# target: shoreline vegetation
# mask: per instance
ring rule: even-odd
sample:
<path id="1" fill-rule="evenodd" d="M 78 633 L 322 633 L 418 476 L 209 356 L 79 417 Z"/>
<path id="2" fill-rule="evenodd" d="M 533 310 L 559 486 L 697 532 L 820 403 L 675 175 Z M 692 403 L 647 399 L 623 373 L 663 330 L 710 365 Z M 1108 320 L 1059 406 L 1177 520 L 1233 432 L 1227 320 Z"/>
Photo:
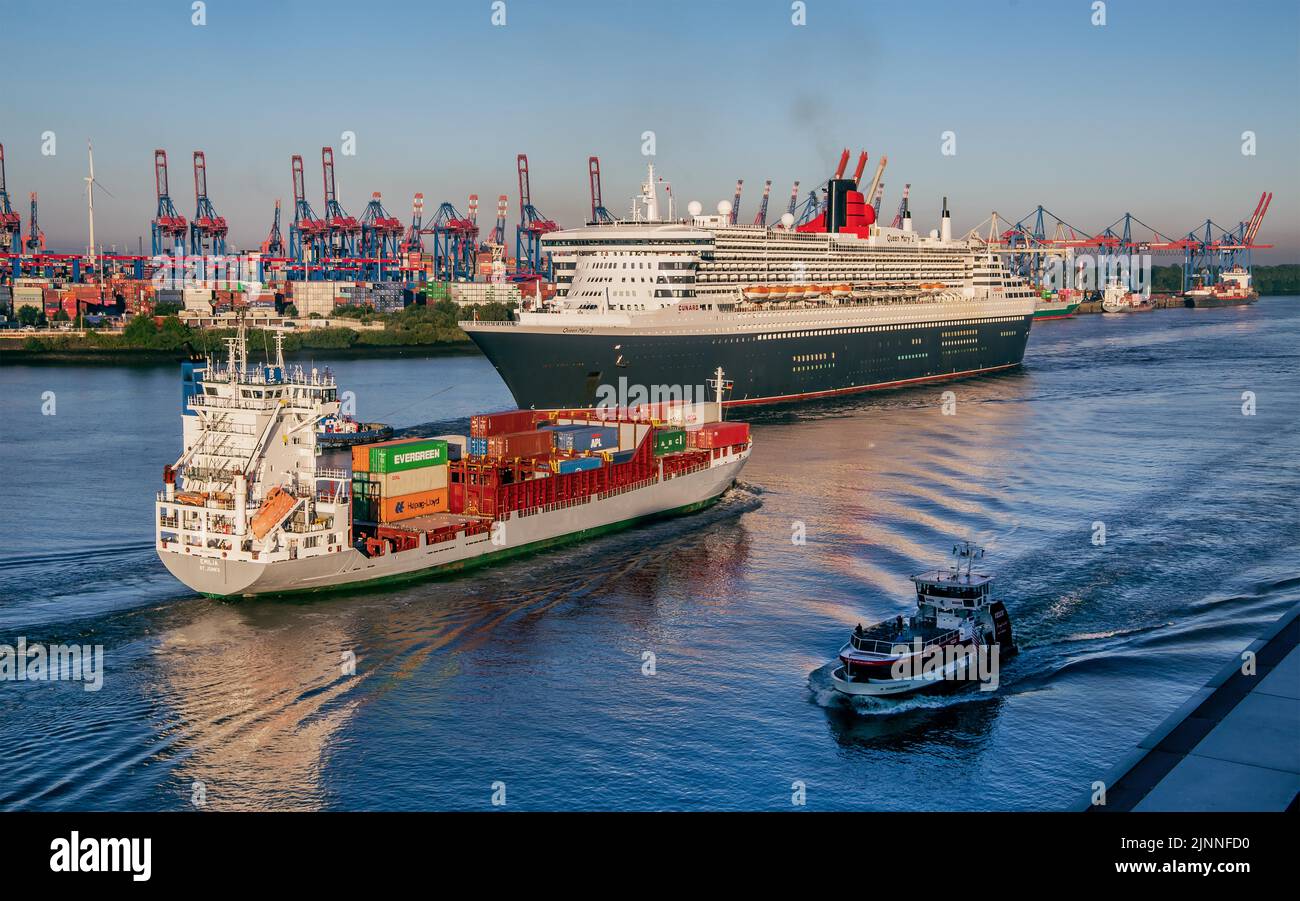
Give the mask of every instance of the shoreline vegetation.
<path id="1" fill-rule="evenodd" d="M 352 319 L 372 327 L 362 330 L 345 326 L 315 327 L 308 325 L 284 332 L 248 328 L 249 349 L 274 349 L 274 334 L 283 334 L 286 358 L 302 359 L 323 354 L 336 357 L 389 356 L 479 353 L 457 322 L 477 316 L 482 319 L 506 319 L 510 308 L 496 303 L 462 307 L 445 300 L 425 305 L 412 305 L 396 313 L 376 313 L 367 308 L 337 310 L 330 320 Z M 135 316 L 122 331 L 87 330 L 85 334 L 0 334 L 0 360 L 27 363 L 155 362 L 176 360 L 187 344 L 198 352 L 219 352 L 224 338 L 234 335 L 231 329 L 189 328 L 174 315 L 164 315 L 159 323 L 151 316 Z M 383 329 L 372 328 L 377 322 Z"/>

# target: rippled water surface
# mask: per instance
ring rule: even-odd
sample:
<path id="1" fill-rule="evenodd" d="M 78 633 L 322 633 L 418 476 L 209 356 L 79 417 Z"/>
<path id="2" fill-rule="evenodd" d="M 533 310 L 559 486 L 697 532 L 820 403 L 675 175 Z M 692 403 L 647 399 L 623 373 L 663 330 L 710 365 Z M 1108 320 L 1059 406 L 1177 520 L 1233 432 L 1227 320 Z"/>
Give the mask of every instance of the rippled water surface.
<path id="1" fill-rule="evenodd" d="M 1024 369 L 1009 375 L 754 413 L 756 448 L 741 485 L 713 510 L 451 579 L 309 601 L 218 601 L 196 598 L 168 576 L 151 549 L 151 497 L 180 443 L 177 367 L 0 366 L 0 643 L 73 642 L 105 646 L 104 688 L 88 693 L 75 683 L 0 682 L 0 808 L 185 809 L 199 780 L 211 809 L 474 809 L 488 806 L 493 782 L 505 782 L 510 808 L 788 809 L 793 782 L 804 782 L 811 809 L 1064 808 L 1209 676 L 1299 597 L 1300 301 L 1271 297 L 1252 307 L 1083 318 L 1035 325 Z M 824 666 L 855 624 L 906 610 L 910 573 L 941 561 L 955 538 L 986 544 L 1023 651 L 1003 667 L 1001 690 L 847 707 L 827 690 Z M 481 357 L 334 361 L 339 380 L 358 394 L 361 415 L 417 428 L 463 427 L 469 413 L 510 404 L 503 386 Z M 956 415 L 941 414 L 940 392 L 956 392 Z M 45 391 L 54 391 L 57 415 L 40 415 Z M 356 653 L 356 676 L 341 673 L 344 652 Z M 1256 416 L 1241 414 L 1245 391 L 1254 392 Z M 1094 523 L 1105 524 L 1106 545 L 1093 546 Z M 642 675 L 644 653 L 654 654 L 655 675 Z M 807 544 L 791 542 L 802 522 Z"/>

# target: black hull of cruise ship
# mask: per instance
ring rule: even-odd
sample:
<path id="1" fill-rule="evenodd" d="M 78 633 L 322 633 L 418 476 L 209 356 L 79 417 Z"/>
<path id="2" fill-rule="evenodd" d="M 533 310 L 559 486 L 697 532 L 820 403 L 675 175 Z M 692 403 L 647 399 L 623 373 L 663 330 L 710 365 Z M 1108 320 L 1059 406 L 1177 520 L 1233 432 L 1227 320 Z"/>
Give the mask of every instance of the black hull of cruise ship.
<path id="1" fill-rule="evenodd" d="M 521 326 L 471 330 L 469 335 L 491 361 L 521 408 L 550 409 L 669 399 L 662 392 L 675 386 L 690 391 L 693 401 L 714 396 L 706 385 L 719 365 L 732 385 L 725 398 L 728 405 L 775 404 L 989 373 L 1020 365 L 1033 319 L 1032 314 L 979 321 L 923 323 L 870 331 L 816 330 L 786 337 L 719 334 L 682 335 L 582 334 L 537 331 Z M 634 395 L 635 385 L 662 394 L 656 397 Z M 610 392 L 626 385 L 626 394 L 611 401 Z"/>

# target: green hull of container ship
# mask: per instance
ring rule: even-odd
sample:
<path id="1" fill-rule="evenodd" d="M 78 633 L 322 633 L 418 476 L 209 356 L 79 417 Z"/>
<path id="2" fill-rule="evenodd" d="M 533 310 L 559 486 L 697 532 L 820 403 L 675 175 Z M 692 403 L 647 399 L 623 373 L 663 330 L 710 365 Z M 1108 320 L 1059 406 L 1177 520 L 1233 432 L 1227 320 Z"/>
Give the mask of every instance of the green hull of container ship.
<path id="1" fill-rule="evenodd" d="M 1078 301 L 1063 307 L 1039 309 L 1034 312 L 1034 320 L 1037 321 L 1068 318 L 1074 316 L 1079 306 Z"/>
<path id="2" fill-rule="evenodd" d="M 258 597 L 288 597 L 361 591 L 446 577 L 511 558 L 535 554 L 582 540 L 595 538 L 658 520 L 699 512 L 711 506 L 721 498 L 723 492 L 712 497 L 680 507 L 601 526 L 585 529 L 516 547 L 490 552 L 474 557 L 409 572 L 378 577 L 370 580 L 345 583 L 335 586 L 323 586 L 264 594 Z M 204 596 L 215 599 L 225 599 L 233 596 L 204 592 Z"/>

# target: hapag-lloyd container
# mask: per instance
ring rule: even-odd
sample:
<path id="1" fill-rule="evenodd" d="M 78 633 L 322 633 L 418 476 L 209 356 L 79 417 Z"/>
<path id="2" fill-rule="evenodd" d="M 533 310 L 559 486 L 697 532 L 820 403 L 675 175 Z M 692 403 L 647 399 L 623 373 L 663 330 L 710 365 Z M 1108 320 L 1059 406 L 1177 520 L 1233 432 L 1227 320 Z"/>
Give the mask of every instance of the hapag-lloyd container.
<path id="1" fill-rule="evenodd" d="M 449 490 L 444 488 L 436 490 L 385 498 L 380 503 L 378 522 L 395 522 L 432 513 L 449 511 Z"/>
<path id="2" fill-rule="evenodd" d="M 690 434 L 693 447 L 704 449 L 718 448 L 747 443 L 749 439 L 749 424 L 742 422 L 715 422 L 702 425 L 699 429 Z"/>

